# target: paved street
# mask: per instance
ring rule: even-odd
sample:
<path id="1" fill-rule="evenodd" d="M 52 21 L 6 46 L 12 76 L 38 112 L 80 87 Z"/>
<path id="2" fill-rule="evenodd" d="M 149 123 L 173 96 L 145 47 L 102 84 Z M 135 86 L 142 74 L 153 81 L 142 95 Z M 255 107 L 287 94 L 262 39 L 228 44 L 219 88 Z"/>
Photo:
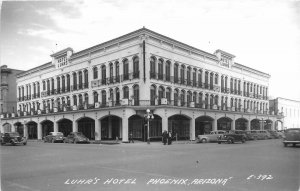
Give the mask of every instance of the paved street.
<path id="1" fill-rule="evenodd" d="M 109 145 L 100 145 L 92 144 L 88 145 L 80 144 L 76 145 L 72 144 L 55 143 L 29 142 L 27 146 L 1 146 L 1 157 L 2 191 L 9 191 L 56 191 L 109 190 L 227 190 L 252 190 L 293 191 L 299 188 L 299 172 L 300 147 L 290 147 L 284 148 L 280 140 L 262 140 L 260 141 L 249 141 L 245 144 L 220 144 L 215 143 L 205 144 L 184 144 L 184 142 L 165 146 L 159 143 L 152 143 L 148 145 L 144 143 Z"/>

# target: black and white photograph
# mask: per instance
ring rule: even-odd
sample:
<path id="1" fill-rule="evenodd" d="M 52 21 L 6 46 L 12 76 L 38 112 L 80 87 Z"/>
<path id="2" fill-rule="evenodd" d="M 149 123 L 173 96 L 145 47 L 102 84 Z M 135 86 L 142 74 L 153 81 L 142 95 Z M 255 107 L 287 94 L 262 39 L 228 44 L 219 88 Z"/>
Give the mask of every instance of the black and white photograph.
<path id="1" fill-rule="evenodd" d="M 0 3 L 0 93 L 0 151 L 1 191 L 100 191 L 104 190 L 123 191 L 295 191 L 300 191 L 300 90 L 299 86 L 300 66 L 300 0 L 99 0 L 5 0 Z"/>

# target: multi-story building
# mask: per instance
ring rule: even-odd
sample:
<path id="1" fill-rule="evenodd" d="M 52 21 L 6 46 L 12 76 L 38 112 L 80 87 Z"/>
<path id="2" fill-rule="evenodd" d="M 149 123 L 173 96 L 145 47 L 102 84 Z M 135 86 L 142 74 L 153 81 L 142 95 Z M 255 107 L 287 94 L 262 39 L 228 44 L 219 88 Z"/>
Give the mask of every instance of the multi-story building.
<path id="1" fill-rule="evenodd" d="M 270 110 L 274 111 L 275 115 L 281 115 L 285 118 L 283 118 L 275 123 L 275 128 L 279 130 L 281 130 L 289 128 L 300 128 L 300 101 L 293 100 L 279 97 L 275 99 L 269 101 L 270 109 Z"/>
<path id="2" fill-rule="evenodd" d="M 20 70 L 19 70 L 8 68 L 7 65 L 4 65 L 0 67 L 0 93 L 1 91 L 0 98 L 0 113 L 3 114 L 9 113 L 13 113 L 17 111 L 17 92 L 16 75 L 24 71 Z M 9 131 L 10 126 L 9 125 L 4 127 L 5 131 Z"/>
<path id="3" fill-rule="evenodd" d="M 23 132 L 28 138 L 40 139 L 51 131 L 60 131 L 66 135 L 73 131 L 81 131 L 88 137 L 95 140 L 120 138 L 123 142 L 127 142 L 129 132 L 135 139 L 146 140 L 148 136 L 152 139 L 161 139 L 161 135 L 164 130 L 172 131 L 179 139 L 194 140 L 197 135 L 213 130 L 274 128 L 277 116 L 269 112 L 268 92 L 269 74 L 245 66 L 234 61 L 235 56 L 219 49 L 213 54 L 206 52 L 144 28 L 138 30 L 117 38 L 75 53 L 72 48 L 67 48 L 51 55 L 52 61 L 27 71 L 18 75 L 18 112 L 2 118 L 2 124 L 11 124 L 13 130 Z M 147 109 L 152 115 L 148 127 L 146 113 Z"/>

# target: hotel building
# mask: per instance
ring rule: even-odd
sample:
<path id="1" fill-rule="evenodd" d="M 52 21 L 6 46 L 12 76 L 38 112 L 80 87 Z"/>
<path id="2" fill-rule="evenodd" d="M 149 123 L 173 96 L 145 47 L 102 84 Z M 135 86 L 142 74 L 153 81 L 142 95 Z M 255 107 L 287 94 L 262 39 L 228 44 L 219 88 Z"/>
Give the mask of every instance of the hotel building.
<path id="1" fill-rule="evenodd" d="M 270 75 L 235 62 L 235 55 L 217 49 L 214 54 L 209 53 L 157 33 L 146 28 L 142 28 L 133 32 L 92 47 L 76 52 L 71 48 L 67 48 L 51 55 L 52 61 L 17 75 L 17 85 L 18 109 L 16 113 L 2 114 L 1 126 L 9 124 L 12 130 L 20 132 L 30 139 L 41 139 L 51 131 L 63 132 L 65 136 L 72 132 L 81 131 L 89 138 L 97 141 L 107 139 L 120 139 L 124 142 L 128 142 L 128 135 L 132 134 L 134 139 L 146 141 L 148 136 L 153 140 L 161 140 L 161 135 L 164 130 L 172 131 L 177 139 L 194 140 L 198 135 L 214 130 L 240 129 L 244 130 L 257 129 L 273 129 L 278 116 L 269 110 L 268 87 Z M 153 117 L 147 118 L 147 108 Z M 146 125 L 149 119 L 149 127 Z"/>

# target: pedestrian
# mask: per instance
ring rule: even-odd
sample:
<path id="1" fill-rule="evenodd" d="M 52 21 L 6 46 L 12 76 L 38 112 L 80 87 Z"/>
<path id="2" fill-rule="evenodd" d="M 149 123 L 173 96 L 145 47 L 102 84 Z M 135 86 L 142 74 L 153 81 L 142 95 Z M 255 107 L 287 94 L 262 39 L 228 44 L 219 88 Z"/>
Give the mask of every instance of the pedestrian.
<path id="1" fill-rule="evenodd" d="M 166 145 L 168 138 L 168 134 L 166 130 L 165 130 L 162 135 L 162 140 L 164 145 Z"/>
<path id="2" fill-rule="evenodd" d="M 130 132 L 129 137 L 129 143 L 132 143 L 130 142 L 134 143 L 132 132 Z"/>
<path id="3" fill-rule="evenodd" d="M 168 145 L 171 145 L 172 143 L 172 133 L 173 132 L 169 131 L 168 136 Z"/>

